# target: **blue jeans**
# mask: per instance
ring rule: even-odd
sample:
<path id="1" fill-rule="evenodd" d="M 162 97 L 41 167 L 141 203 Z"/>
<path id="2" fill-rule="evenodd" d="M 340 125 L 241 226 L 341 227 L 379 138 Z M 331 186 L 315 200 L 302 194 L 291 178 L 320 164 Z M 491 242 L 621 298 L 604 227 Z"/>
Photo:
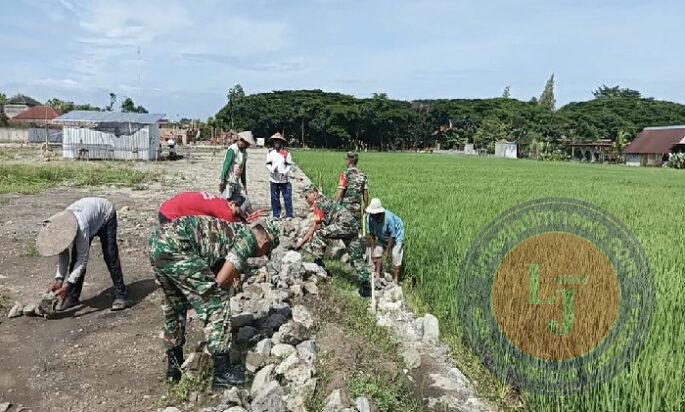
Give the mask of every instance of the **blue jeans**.
<path id="1" fill-rule="evenodd" d="M 286 217 L 291 218 L 293 217 L 292 202 L 292 187 L 290 182 L 286 183 L 278 183 L 270 182 L 271 194 L 271 206 L 274 218 L 280 218 L 281 211 L 280 196 L 281 192 L 283 195 L 284 205 L 286 212 Z"/>

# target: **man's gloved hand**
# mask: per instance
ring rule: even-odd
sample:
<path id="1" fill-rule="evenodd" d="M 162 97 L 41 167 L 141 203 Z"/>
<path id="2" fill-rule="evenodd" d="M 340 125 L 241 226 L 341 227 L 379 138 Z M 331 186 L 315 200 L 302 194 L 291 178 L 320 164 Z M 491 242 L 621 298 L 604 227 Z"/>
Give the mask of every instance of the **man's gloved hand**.
<path id="1" fill-rule="evenodd" d="M 61 301 L 65 301 L 69 292 L 71 288 L 71 284 L 67 281 L 63 286 L 55 291 L 55 293 L 57 296 Z"/>
<path id="2" fill-rule="evenodd" d="M 226 184 L 225 182 L 221 182 L 219 185 L 219 190 L 222 194 L 224 192 L 226 188 Z"/>
<path id="3" fill-rule="evenodd" d="M 63 284 L 63 280 L 61 279 L 55 279 L 49 290 L 50 292 L 54 292 L 62 288 Z"/>

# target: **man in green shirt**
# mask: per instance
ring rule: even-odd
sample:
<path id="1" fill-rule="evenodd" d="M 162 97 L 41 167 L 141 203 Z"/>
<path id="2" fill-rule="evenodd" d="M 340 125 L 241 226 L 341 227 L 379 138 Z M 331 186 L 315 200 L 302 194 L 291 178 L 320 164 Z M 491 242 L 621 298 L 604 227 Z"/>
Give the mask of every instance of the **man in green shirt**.
<path id="1" fill-rule="evenodd" d="M 233 201 L 238 204 L 241 204 L 241 210 L 248 214 L 250 206 L 249 201 L 242 201 L 247 198 L 246 177 L 247 148 L 251 145 L 255 144 L 251 131 L 243 131 L 238 134 L 239 140 L 228 148 L 225 157 L 220 177 L 219 189 L 225 198 Z"/>
<path id="2" fill-rule="evenodd" d="M 165 294 L 162 304 L 165 319 L 163 334 L 168 359 L 167 380 L 177 383 L 181 377 L 180 366 L 183 362 L 183 346 L 185 342 L 186 310 L 192 306 L 203 323 L 207 348 L 212 355 L 214 363 L 213 388 L 219 389 L 245 382 L 244 370 L 240 367 L 231 367 L 229 360 L 231 333 L 230 297 L 228 291 L 235 282 L 240 280 L 240 274 L 248 257 L 268 255 L 279 243 L 277 227 L 270 220 L 260 220 L 249 226 L 227 222 L 216 218 L 195 216 L 181 218 L 153 230 L 149 243 L 149 254 L 156 282 Z M 216 275 L 210 269 L 224 262 Z"/>

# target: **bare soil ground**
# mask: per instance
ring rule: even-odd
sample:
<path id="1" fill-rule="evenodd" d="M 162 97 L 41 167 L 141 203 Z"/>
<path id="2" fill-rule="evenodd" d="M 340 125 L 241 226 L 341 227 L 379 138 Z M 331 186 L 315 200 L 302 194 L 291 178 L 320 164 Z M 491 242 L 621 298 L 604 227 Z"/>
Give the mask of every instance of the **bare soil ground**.
<path id="1" fill-rule="evenodd" d="M 166 175 L 165 184 L 153 183 L 144 190 L 104 187 L 85 189 L 59 187 L 34 195 L 0 195 L 0 291 L 9 298 L 8 308 L 16 301 L 29 303 L 48 288 L 55 270 L 56 259 L 38 257 L 33 245 L 41 221 L 79 198 L 87 196 L 102 196 L 111 200 L 118 209 L 120 256 L 131 299 L 131 307 L 121 312 L 111 312 L 111 281 L 97 239 L 93 243 L 80 307 L 51 320 L 24 317 L 9 319 L 2 315 L 0 323 L 0 401 L 24 406 L 34 411 L 64 410 L 73 411 L 153 410 L 166 388 L 162 381 L 165 365 L 165 356 L 158 335 L 163 320 L 147 255 L 147 238 L 156 221 L 159 204 L 177 192 L 194 190 L 216 192 L 223 154 L 220 150 L 215 157 L 194 158 L 192 162 L 184 161 L 136 164 L 137 168 L 158 170 Z M 248 168 L 248 188 L 255 204 L 267 206 L 268 184 L 263 163 L 265 152 L 261 150 L 250 151 Z"/>

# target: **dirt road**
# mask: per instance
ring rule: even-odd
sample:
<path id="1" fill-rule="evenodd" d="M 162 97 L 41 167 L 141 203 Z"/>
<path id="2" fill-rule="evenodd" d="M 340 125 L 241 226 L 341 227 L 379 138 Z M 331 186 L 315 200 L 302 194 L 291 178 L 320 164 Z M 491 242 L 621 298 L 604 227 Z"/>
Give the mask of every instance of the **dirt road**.
<path id="1" fill-rule="evenodd" d="M 165 356 L 158 336 L 162 320 L 159 298 L 147 257 L 147 238 L 157 218 L 157 208 L 162 201 L 178 192 L 199 190 L 216 192 L 223 153 L 219 151 L 215 157 L 196 158 L 191 162 L 181 161 L 135 165 L 140 168 L 161 170 L 166 176 L 166 183 L 152 183 L 144 191 L 102 187 L 89 190 L 60 187 L 35 195 L 5 195 L 0 203 L 0 243 L 4 246 L 0 256 L 0 289 L 9 294 L 11 301 L 31 302 L 47 288 L 54 274 L 56 259 L 38 257 L 32 246 L 41 221 L 79 198 L 87 196 L 103 196 L 114 202 L 119 214 L 119 244 L 125 280 L 129 287 L 131 307 L 121 312 L 110 312 L 111 298 L 111 283 L 98 242 L 94 240 L 82 298 L 82 306 L 53 320 L 22 317 L 13 319 L 1 318 L 0 327 L 0 401 L 23 405 L 34 411 L 61 410 L 76 411 L 153 410 L 165 389 L 162 379 L 165 366 Z M 256 205 L 268 207 L 268 181 L 264 163 L 266 150 L 250 150 L 247 169 L 249 194 Z M 295 181 L 295 195 L 301 182 Z"/>

